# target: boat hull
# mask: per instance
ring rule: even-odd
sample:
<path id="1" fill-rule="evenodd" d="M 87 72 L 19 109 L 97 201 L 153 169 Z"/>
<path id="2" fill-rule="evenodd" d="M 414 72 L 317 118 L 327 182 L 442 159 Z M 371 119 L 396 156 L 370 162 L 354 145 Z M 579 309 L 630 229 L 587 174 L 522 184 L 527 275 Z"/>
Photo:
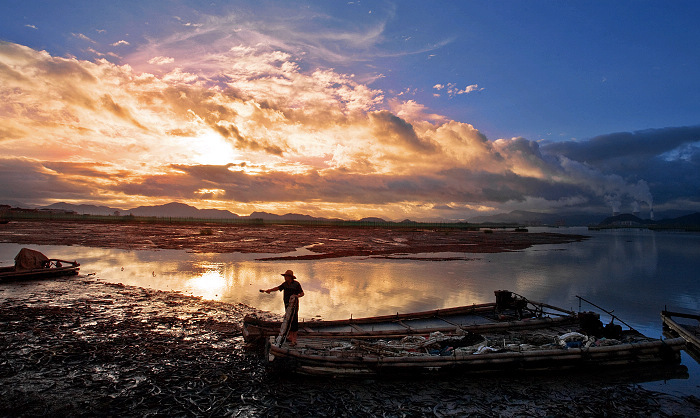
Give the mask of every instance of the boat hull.
<path id="1" fill-rule="evenodd" d="M 456 354 L 445 356 L 438 355 L 407 357 L 361 356 L 349 357 L 329 355 L 317 355 L 305 354 L 302 350 L 283 347 L 269 346 L 269 354 L 275 366 L 300 374 L 323 376 L 373 376 L 396 377 L 419 375 L 505 373 L 541 371 L 557 371 L 574 369 L 585 370 L 607 367 L 627 367 L 665 363 L 677 365 L 680 361 L 680 351 L 686 342 L 681 338 L 662 340 L 656 340 L 600 347 L 578 348 L 562 348 L 532 351 L 510 351 L 481 354 Z"/>
<path id="2" fill-rule="evenodd" d="M 19 271 L 15 271 L 14 268 L 10 268 L 3 271 L 0 269 L 0 282 L 4 282 L 28 280 L 36 280 L 53 278 L 67 276 L 73 276 L 79 274 L 79 264 L 63 267 L 56 267 L 37 269 Z"/>

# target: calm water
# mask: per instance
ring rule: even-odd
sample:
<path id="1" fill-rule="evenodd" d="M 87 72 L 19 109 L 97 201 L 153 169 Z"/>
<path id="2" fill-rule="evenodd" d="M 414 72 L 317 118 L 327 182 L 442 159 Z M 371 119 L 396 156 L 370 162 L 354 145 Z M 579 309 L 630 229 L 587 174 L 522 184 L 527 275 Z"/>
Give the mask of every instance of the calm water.
<path id="1" fill-rule="evenodd" d="M 135 251 L 59 246 L 30 246 L 53 258 L 76 259 L 81 263 L 81 274 L 93 273 L 101 280 L 164 290 L 174 290 L 226 302 L 241 303 L 279 313 L 283 310 L 280 294 L 260 294 L 258 289 L 274 287 L 283 281 L 281 273 L 288 269 L 294 270 L 307 295 L 301 300 L 300 317 L 336 319 L 414 311 L 494 301 L 493 290 L 507 289 L 532 299 L 575 310 L 579 309 L 579 295 L 613 312 L 628 324 L 649 336 L 659 337 L 663 334 L 659 312 L 666 307 L 670 310 L 700 312 L 700 234 L 630 230 L 589 231 L 585 228 L 559 228 L 552 232 L 589 234 L 590 239 L 577 243 L 539 246 L 518 252 L 491 254 L 448 253 L 423 255 L 461 257 L 457 261 L 395 260 L 355 257 L 346 259 L 307 261 L 255 261 L 266 254 L 196 254 L 173 250 L 151 251 Z M 700 394 L 700 366 L 683 352 L 682 363 L 688 367 L 691 379 L 649 383 L 644 387 L 671 393 Z M 8 265 L 22 246 L 15 244 L 0 244 L 0 265 Z M 581 309 L 594 310 L 584 303 Z M 305 255 L 305 248 L 296 252 Z"/>

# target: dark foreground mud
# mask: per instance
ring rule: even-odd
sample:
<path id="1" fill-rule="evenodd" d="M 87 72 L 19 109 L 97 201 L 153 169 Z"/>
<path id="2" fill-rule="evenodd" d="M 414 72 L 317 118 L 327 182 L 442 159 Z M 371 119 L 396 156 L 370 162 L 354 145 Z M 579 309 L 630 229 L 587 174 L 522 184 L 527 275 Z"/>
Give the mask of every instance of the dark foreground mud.
<path id="1" fill-rule="evenodd" d="M 285 376 L 268 369 L 256 353 L 245 349 L 241 335 L 241 321 L 244 315 L 254 311 L 251 307 L 207 301 L 174 293 L 104 283 L 89 277 L 0 285 L 0 416 L 163 416 L 312 416 L 316 417 L 365 416 L 662 416 L 700 416 L 700 400 L 696 397 L 678 397 L 644 390 L 634 383 L 645 379 L 636 371 L 634 381 L 626 374 L 595 374 L 483 377 L 404 380 L 315 380 Z M 659 371 L 645 370 L 649 378 L 657 379 L 664 375 L 682 376 L 687 371 L 673 368 Z"/>

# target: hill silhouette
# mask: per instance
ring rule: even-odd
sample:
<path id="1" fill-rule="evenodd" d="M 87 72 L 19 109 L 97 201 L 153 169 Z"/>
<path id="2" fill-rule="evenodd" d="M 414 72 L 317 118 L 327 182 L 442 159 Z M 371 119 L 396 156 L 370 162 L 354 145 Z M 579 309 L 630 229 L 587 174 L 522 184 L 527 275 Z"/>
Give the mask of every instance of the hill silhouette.
<path id="1" fill-rule="evenodd" d="M 632 214 L 622 214 L 606 218 L 597 225 L 600 226 L 613 226 L 617 225 L 624 226 L 657 226 L 665 228 L 696 228 L 700 227 L 700 211 L 692 214 L 682 216 L 675 218 L 665 219 L 657 221 L 648 219 L 642 219 Z"/>

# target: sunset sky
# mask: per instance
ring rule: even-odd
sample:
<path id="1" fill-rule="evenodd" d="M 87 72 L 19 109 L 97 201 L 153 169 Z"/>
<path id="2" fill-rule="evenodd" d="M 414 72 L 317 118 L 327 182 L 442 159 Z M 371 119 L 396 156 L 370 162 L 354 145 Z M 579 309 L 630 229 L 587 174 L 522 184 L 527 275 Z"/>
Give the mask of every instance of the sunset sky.
<path id="1" fill-rule="evenodd" d="M 0 201 L 42 205 L 60 202 L 95 204 L 124 209 L 175 202 L 247 215 L 254 211 L 356 219 L 373 216 L 391 220 L 467 220 L 476 216 L 516 210 L 593 212 L 667 210 L 700 211 L 700 3 L 696 1 L 197 1 L 42 1 L 25 0 L 0 2 Z"/>

